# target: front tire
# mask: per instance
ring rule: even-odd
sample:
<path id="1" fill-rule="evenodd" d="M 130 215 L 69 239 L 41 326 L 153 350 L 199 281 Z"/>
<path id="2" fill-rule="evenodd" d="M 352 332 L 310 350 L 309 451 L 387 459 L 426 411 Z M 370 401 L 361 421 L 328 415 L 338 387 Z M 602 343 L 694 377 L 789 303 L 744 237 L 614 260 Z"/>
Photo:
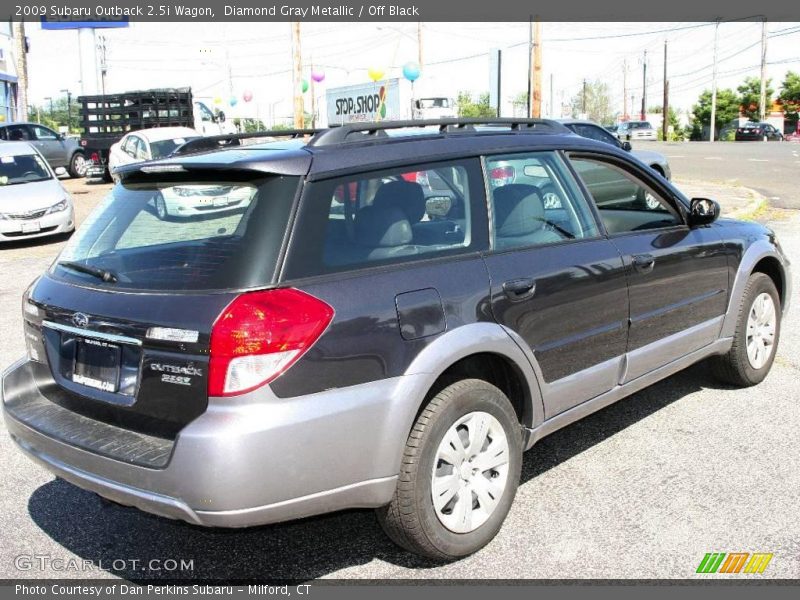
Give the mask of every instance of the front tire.
<path id="1" fill-rule="evenodd" d="M 773 363 L 780 335 L 781 315 L 781 307 L 780 298 L 774 283 L 770 277 L 762 273 L 753 273 L 746 284 L 739 312 L 732 347 L 725 355 L 714 357 L 711 362 L 713 374 L 723 381 L 741 387 L 753 386 L 763 381 L 769 372 Z"/>
<path id="2" fill-rule="evenodd" d="M 163 221 L 168 221 L 170 217 L 165 200 L 162 194 L 158 193 L 155 199 L 155 206 L 156 214 L 159 219 Z"/>
<path id="3" fill-rule="evenodd" d="M 512 504 L 519 482 L 521 468 L 522 440 L 519 420 L 508 398 L 496 387 L 482 380 L 466 379 L 452 384 L 436 395 L 418 417 L 407 440 L 395 495 L 390 504 L 377 510 L 378 519 L 385 532 L 398 545 L 425 558 L 441 561 L 450 561 L 472 554 L 490 542 L 498 532 Z"/>

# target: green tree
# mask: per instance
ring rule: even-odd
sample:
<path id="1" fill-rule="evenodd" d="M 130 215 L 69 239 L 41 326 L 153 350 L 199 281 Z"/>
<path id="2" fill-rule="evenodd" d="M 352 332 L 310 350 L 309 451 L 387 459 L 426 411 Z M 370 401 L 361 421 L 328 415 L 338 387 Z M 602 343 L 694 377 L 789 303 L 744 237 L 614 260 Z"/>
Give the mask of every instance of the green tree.
<path id="1" fill-rule="evenodd" d="M 493 117 L 497 115 L 496 109 L 490 106 L 489 93 L 481 93 L 475 101 L 472 94 L 465 91 L 460 91 L 457 98 L 458 113 L 460 117 Z"/>
<path id="2" fill-rule="evenodd" d="M 587 82 L 571 100 L 572 116 L 577 117 L 584 113 L 588 119 L 601 123 L 613 122 L 615 114 L 612 108 L 612 103 L 608 85 L 599 80 L 596 80 L 591 82 Z"/>
<path id="3" fill-rule="evenodd" d="M 69 111 L 67 109 L 67 96 L 53 99 L 52 104 L 48 101 L 36 106 L 29 107 L 29 114 L 33 120 L 38 115 L 42 124 L 57 131 L 63 126 L 68 126 L 69 133 L 81 133 L 80 120 L 80 105 L 72 96 Z"/>
<path id="4" fill-rule="evenodd" d="M 722 89 L 717 91 L 717 96 L 715 120 L 715 131 L 718 132 L 726 124 L 739 117 L 740 101 L 740 97 L 732 89 Z M 711 91 L 706 90 L 699 96 L 697 104 L 693 106 L 692 110 L 694 117 L 692 131 L 692 139 L 702 139 L 703 128 L 710 127 L 711 119 Z"/>
<path id="5" fill-rule="evenodd" d="M 750 120 L 755 121 L 759 119 L 760 112 L 759 108 L 760 100 L 760 78 L 754 77 L 747 77 L 744 81 L 737 89 L 740 94 L 740 103 L 742 111 Z M 768 108 L 771 106 L 772 98 L 774 91 L 770 86 L 772 79 L 766 80 L 766 105 L 765 112 L 768 112 Z"/>
<path id="6" fill-rule="evenodd" d="M 527 116 L 528 112 L 528 105 L 529 103 L 527 90 L 517 94 L 509 98 L 512 106 L 513 116 L 518 117 Z"/>
<path id="7" fill-rule="evenodd" d="M 781 90 L 779 99 L 783 105 L 786 116 L 792 121 L 797 122 L 800 111 L 800 74 L 792 71 L 788 71 L 781 86 Z"/>

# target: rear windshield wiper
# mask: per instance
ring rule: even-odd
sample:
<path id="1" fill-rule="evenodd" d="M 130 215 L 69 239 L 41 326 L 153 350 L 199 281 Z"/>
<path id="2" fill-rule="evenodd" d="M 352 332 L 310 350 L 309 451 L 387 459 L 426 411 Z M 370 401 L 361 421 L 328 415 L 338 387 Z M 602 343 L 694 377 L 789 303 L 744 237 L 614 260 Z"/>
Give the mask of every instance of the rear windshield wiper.
<path id="1" fill-rule="evenodd" d="M 117 283 L 117 276 L 110 271 L 73 261 L 62 261 L 57 263 L 58 266 L 71 269 L 83 273 L 91 275 L 105 282 L 112 283 Z"/>

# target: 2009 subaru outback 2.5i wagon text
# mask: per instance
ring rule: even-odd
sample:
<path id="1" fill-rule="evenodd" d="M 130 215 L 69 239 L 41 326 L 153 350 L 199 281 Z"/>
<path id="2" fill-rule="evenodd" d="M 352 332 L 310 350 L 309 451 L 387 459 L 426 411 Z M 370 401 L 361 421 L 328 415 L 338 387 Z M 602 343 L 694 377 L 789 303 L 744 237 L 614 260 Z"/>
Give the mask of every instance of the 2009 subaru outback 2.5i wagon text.
<path id="1" fill-rule="evenodd" d="M 688 200 L 665 179 L 621 149 L 575 135 L 556 122 L 499 120 L 486 122 L 448 121 L 349 125 L 315 132 L 283 132 L 288 139 L 245 145 L 243 136 L 194 140 L 167 159 L 121 167 L 119 184 L 82 226 L 47 272 L 31 285 L 22 300 L 27 356 L 5 371 L 2 390 L 6 425 L 21 450 L 61 478 L 122 504 L 200 525 L 240 528 L 353 507 L 374 507 L 386 532 L 397 544 L 427 557 L 446 561 L 474 552 L 496 536 L 519 486 L 522 452 L 544 436 L 706 357 L 723 380 L 746 387 L 762 381 L 772 365 L 790 292 L 789 264 L 772 232 L 761 225 L 718 218 L 719 206 L 709 198 Z M 190 219 L 159 219 L 155 201 L 166 192 L 197 204 Z M 509 176 L 491 178 L 498 164 Z"/>

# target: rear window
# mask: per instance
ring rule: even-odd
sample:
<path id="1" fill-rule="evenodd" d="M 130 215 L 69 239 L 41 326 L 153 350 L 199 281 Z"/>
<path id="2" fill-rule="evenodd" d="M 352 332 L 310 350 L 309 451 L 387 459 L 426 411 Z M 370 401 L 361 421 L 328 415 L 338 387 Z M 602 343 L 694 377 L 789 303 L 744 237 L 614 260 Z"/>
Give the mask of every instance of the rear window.
<path id="1" fill-rule="evenodd" d="M 652 129 L 651 123 L 647 122 L 632 122 L 630 125 L 631 128 L 636 129 Z"/>
<path id="2" fill-rule="evenodd" d="M 267 285 L 273 281 L 294 198 L 299 182 L 299 177 L 271 176 L 256 180 L 214 180 L 200 179 L 152 184 L 117 185 L 74 235 L 50 270 L 54 277 L 91 286 L 149 291 L 215 291 L 243 289 Z M 111 274 L 104 281 L 101 273 Z"/>
<path id="3" fill-rule="evenodd" d="M 192 140 L 199 139 L 199 135 L 192 137 L 187 137 L 151 142 L 150 146 L 151 148 L 152 159 L 162 158 L 171 154 L 179 147 Z"/>

